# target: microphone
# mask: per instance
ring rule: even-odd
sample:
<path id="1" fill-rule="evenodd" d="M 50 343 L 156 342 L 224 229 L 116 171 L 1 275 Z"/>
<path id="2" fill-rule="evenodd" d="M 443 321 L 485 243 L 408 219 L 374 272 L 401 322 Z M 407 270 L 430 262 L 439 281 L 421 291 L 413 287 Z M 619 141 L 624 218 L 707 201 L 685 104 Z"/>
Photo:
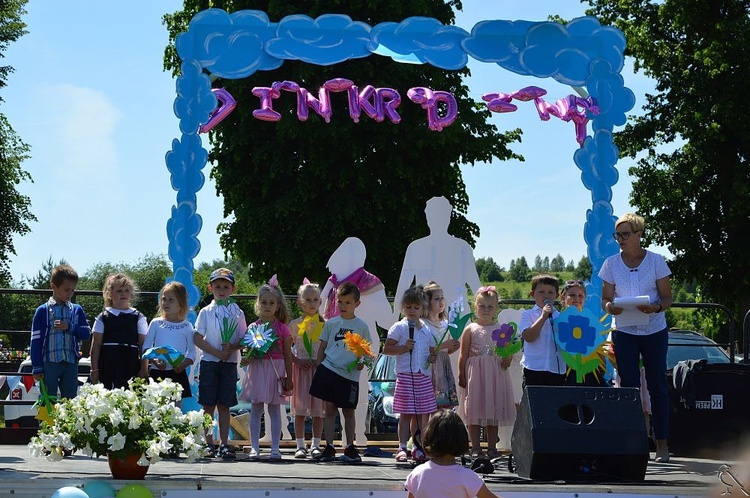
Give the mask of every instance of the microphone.
<path id="1" fill-rule="evenodd" d="M 409 339 L 412 340 L 414 339 L 414 331 L 416 326 L 416 322 L 412 320 L 408 320 L 409 334 Z M 410 354 L 411 355 L 413 351 L 413 348 L 409 350 Z"/>
<path id="2" fill-rule="evenodd" d="M 552 303 L 549 299 L 545 299 L 543 302 L 543 306 L 552 305 Z M 551 325 L 552 323 L 552 314 L 550 314 L 548 318 L 550 322 Z"/>

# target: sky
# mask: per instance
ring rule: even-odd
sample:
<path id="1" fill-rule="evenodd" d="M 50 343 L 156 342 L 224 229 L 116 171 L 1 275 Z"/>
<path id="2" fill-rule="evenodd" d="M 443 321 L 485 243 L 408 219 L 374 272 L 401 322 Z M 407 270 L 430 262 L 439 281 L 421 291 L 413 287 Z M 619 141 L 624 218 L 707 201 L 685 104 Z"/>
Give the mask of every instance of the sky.
<path id="1" fill-rule="evenodd" d="M 10 46 L 3 62 L 15 68 L 1 94 L 5 101 L 0 108 L 23 141 L 31 146 L 31 158 L 22 164 L 35 181 L 19 185 L 19 190 L 32 199 L 32 211 L 39 220 L 30 224 L 31 233 L 13 238 L 17 255 L 11 258 L 10 269 L 16 283 L 25 275 L 34 275 L 48 258 L 66 260 L 82 274 L 99 262 L 134 263 L 147 254 L 167 254 L 166 224 L 175 200 L 164 158 L 179 130 L 172 106 L 176 95 L 172 76 L 163 70 L 163 51 L 168 39 L 161 15 L 181 9 L 180 0 L 160 0 L 48 2 L 33 0 L 28 3 L 25 20 L 29 33 Z M 586 252 L 582 229 L 591 200 L 572 158 L 577 146 L 572 122 L 541 121 L 532 103 L 520 102 L 518 112 L 493 115 L 492 122 L 502 130 L 522 128 L 524 141 L 510 147 L 526 159 L 462 167 L 470 203 L 468 218 L 480 225 L 474 257 L 490 257 L 507 269 L 511 260 L 524 255 L 531 265 L 536 255 L 553 257 L 558 254 L 577 263 Z M 464 0 L 455 24 L 469 31 L 480 20 L 495 19 L 543 21 L 555 13 L 569 20 L 584 15 L 585 5 L 576 0 L 525 0 L 521 2 L 486 0 Z M 497 92 L 508 93 L 530 85 L 544 87 L 548 103 L 575 92 L 554 81 L 520 76 L 490 64 L 470 60 L 469 93 L 479 102 L 483 94 Z M 224 220 L 222 202 L 205 168 L 206 183 L 198 195 L 198 213 L 204 218 L 196 264 L 225 257 L 215 227 Z M 628 201 L 632 183 L 626 172 L 632 160 L 619 161 L 620 179 L 613 189 L 612 204 L 616 215 L 633 210 Z M 625 83 L 636 94 L 636 110 L 643 104 L 645 92 L 653 92 L 653 83 L 642 75 L 634 75 L 629 64 L 623 72 Z"/>

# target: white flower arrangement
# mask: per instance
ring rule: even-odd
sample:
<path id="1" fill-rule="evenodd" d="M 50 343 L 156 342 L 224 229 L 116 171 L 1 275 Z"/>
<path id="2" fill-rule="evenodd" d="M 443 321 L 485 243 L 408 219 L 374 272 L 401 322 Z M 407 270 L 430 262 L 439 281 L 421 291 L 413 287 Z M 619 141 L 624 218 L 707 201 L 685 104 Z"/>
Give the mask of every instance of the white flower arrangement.
<path id="1" fill-rule="evenodd" d="M 144 466 L 156 463 L 169 453 L 181 452 L 186 454 L 189 462 L 204 455 L 206 451 L 204 430 L 211 428 L 213 424 L 212 418 L 201 410 L 184 413 L 175 404 L 181 397 L 182 387 L 170 379 L 160 381 L 136 379 L 130 381 L 128 389 L 107 390 L 100 384 L 85 384 L 76 398 L 63 400 L 55 406 L 52 415 L 55 424 L 42 423 L 38 436 L 32 438 L 28 446 L 33 456 L 46 456 L 49 461 L 60 461 L 65 450 L 72 451 L 80 450 L 88 456 L 97 456 L 113 453 L 118 456 L 139 452 L 141 456 L 137 464 Z"/>

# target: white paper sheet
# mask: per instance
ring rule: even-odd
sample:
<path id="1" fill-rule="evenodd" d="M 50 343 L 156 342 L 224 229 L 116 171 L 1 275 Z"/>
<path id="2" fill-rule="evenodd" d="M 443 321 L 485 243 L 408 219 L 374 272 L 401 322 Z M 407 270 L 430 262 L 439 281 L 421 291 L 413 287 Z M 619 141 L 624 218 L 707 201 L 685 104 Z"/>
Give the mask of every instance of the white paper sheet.
<path id="1" fill-rule="evenodd" d="M 618 297 L 613 300 L 613 305 L 623 309 L 622 313 L 615 316 L 617 327 L 627 326 L 646 325 L 649 323 L 649 315 L 638 310 L 636 306 L 646 305 L 650 304 L 650 298 L 647 296 L 638 296 L 634 297 Z"/>

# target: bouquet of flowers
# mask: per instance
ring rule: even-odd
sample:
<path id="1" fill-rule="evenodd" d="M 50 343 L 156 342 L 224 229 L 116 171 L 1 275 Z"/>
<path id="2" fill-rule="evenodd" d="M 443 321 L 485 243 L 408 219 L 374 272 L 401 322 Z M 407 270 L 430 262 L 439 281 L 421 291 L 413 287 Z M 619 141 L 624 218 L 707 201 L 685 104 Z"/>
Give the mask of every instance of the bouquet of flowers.
<path id="1" fill-rule="evenodd" d="M 372 369 L 375 358 L 371 351 L 371 343 L 363 338 L 361 335 L 349 331 L 345 333 L 344 343 L 348 350 L 355 354 L 357 358 L 347 366 L 347 371 L 351 371 L 361 365 L 363 365 L 369 369 Z"/>
<path id="2" fill-rule="evenodd" d="M 313 343 L 319 340 L 324 324 L 320 319 L 318 313 L 313 316 L 306 316 L 298 326 L 298 336 L 302 337 L 304 347 L 310 359 L 313 359 L 312 348 Z"/>
<path id="3" fill-rule="evenodd" d="M 108 390 L 100 384 L 85 384 L 77 397 L 63 400 L 55 406 L 52 424 L 42 423 L 38 436 L 32 438 L 28 446 L 34 456 L 46 455 L 48 460 L 57 461 L 62 459 L 64 450 L 74 451 L 80 450 L 90 457 L 113 453 L 120 457 L 134 453 L 140 454 L 138 464 L 144 466 L 156 463 L 167 454 L 177 452 L 186 453 L 189 462 L 205 454 L 204 430 L 212 428 L 213 419 L 201 410 L 184 413 L 175 404 L 181 397 L 182 387 L 170 379 L 159 381 L 139 379 L 130 380 L 128 389 L 120 388 Z"/>
<path id="4" fill-rule="evenodd" d="M 243 313 L 232 297 L 231 298 L 216 301 L 216 316 L 219 321 L 219 328 L 220 330 L 222 343 L 230 343 L 237 329 L 237 316 Z"/>
<path id="5" fill-rule="evenodd" d="M 242 345 L 249 348 L 245 354 L 246 359 L 257 358 L 262 358 L 278 340 L 278 336 L 274 331 L 269 322 L 264 323 L 253 323 L 248 329 L 241 342 Z"/>

